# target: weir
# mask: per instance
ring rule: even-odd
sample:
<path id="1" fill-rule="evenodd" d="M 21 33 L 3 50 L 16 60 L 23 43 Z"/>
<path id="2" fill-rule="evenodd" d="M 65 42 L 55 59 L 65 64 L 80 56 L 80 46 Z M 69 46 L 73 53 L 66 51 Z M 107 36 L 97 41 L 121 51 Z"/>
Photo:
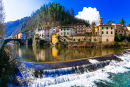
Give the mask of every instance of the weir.
<path id="1" fill-rule="evenodd" d="M 127 70 L 123 68 L 126 67 L 125 63 L 130 63 L 130 50 L 127 51 L 125 51 L 118 53 L 116 53 L 109 57 L 102 57 L 90 59 L 86 59 L 82 60 L 68 62 L 62 63 L 53 63 L 39 64 L 23 62 L 23 63 L 20 67 L 19 65 L 19 70 L 22 75 L 23 76 L 19 78 L 22 80 L 22 78 L 26 79 L 27 84 L 25 84 L 31 87 L 32 86 L 38 87 L 41 86 L 48 86 L 57 85 L 61 83 L 74 81 L 75 80 L 83 79 L 83 78 L 88 80 L 92 77 L 99 74 L 99 73 L 104 75 L 105 74 L 108 72 L 115 72 L 113 73 L 120 71 L 120 69 Z M 61 66 L 57 66 L 60 64 L 61 64 Z M 116 69 L 119 67 L 119 70 Z M 100 77 L 99 75 L 100 79 L 102 76 Z M 69 65 L 64 65 L 67 64 Z M 41 68 L 36 68 L 39 67 Z"/>

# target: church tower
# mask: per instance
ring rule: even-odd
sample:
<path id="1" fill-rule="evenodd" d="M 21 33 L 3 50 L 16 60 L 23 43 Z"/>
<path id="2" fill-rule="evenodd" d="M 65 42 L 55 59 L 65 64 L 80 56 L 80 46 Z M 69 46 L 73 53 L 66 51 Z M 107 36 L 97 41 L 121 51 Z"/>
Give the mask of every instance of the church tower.
<path id="1" fill-rule="evenodd" d="M 102 25 L 103 23 L 103 18 L 101 17 L 99 17 L 98 21 L 98 25 Z"/>

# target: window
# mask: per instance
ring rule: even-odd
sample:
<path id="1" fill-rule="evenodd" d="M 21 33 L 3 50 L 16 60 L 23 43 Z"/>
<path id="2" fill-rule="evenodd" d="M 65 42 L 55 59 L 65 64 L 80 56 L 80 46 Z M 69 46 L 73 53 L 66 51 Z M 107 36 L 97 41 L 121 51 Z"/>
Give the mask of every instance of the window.
<path id="1" fill-rule="evenodd" d="M 61 34 L 62 36 L 62 33 Z"/>
<path id="2" fill-rule="evenodd" d="M 111 33 L 112 34 L 113 34 L 112 30 Z"/>
<path id="3" fill-rule="evenodd" d="M 75 40 L 76 39 L 72 40 L 75 41 Z"/>
<path id="4" fill-rule="evenodd" d="M 67 35 L 69 35 L 69 32 L 67 32 Z"/>
<path id="5" fill-rule="evenodd" d="M 116 31 L 117 33 L 117 30 Z"/>
<path id="6" fill-rule="evenodd" d="M 103 30 L 102 33 L 103 34 L 104 34 Z"/>
<path id="7" fill-rule="evenodd" d="M 65 37 L 65 33 L 64 31 L 64 35 Z"/>
<path id="8" fill-rule="evenodd" d="M 101 28 L 104 29 L 104 27 Z"/>
<path id="9" fill-rule="evenodd" d="M 119 31 L 120 33 L 120 30 Z"/>
<path id="10" fill-rule="evenodd" d="M 106 31 L 106 34 L 108 34 L 108 31 Z"/>
<path id="11" fill-rule="evenodd" d="M 80 42 L 80 39 L 77 40 Z"/>
<path id="12" fill-rule="evenodd" d="M 62 32 L 62 29 L 61 30 Z"/>
<path id="13" fill-rule="evenodd" d="M 108 27 L 105 28 L 108 29 Z"/>
<path id="14" fill-rule="evenodd" d="M 109 39 L 106 39 L 106 42 L 109 42 Z"/>
<path id="15" fill-rule="evenodd" d="M 113 28 L 114 27 L 111 27 L 111 31 Z"/>

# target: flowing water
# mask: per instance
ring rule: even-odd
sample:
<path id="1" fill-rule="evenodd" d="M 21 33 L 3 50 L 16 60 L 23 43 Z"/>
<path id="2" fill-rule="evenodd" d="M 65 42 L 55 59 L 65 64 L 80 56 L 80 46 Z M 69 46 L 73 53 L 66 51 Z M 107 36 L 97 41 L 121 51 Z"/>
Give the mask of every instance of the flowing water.
<path id="1" fill-rule="evenodd" d="M 124 50 L 122 49 L 115 49 L 113 48 L 109 49 L 105 49 L 75 48 L 67 48 L 61 49 L 51 48 L 47 48 L 27 47 L 26 46 L 22 47 L 18 46 L 14 45 L 14 47 L 16 46 L 16 51 L 22 62 L 20 66 L 18 66 L 19 72 L 17 75 L 17 78 L 20 79 L 21 83 L 20 85 L 22 85 L 30 87 L 130 87 L 130 80 L 129 82 L 130 76 L 130 50 L 128 50 L 124 52 L 118 54 L 118 53 L 117 52 Z M 117 54 L 113 55 L 115 59 L 111 59 L 106 57 L 102 57 L 106 59 L 104 59 L 100 58 L 100 56 L 104 56 L 109 54 L 113 54 L 113 53 L 117 53 Z M 93 58 L 89 59 L 89 57 L 97 57 L 98 55 L 98 59 Z M 83 61 L 78 60 L 80 59 L 84 59 L 82 58 L 87 58 Z M 70 61 L 75 60 L 77 61 L 72 62 Z M 86 61 L 86 63 L 83 62 Z M 59 62 L 60 64 L 58 65 Z"/>

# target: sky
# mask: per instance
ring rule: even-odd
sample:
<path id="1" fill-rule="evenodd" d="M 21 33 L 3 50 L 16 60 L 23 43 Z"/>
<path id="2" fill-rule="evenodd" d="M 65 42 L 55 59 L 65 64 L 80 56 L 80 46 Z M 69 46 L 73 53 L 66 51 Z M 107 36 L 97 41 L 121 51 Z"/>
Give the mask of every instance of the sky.
<path id="1" fill-rule="evenodd" d="M 5 22 L 12 21 L 16 21 L 14 20 L 20 19 L 24 17 L 29 16 L 38 9 L 44 4 L 48 4 L 50 2 L 54 2 L 59 3 L 65 7 L 66 8 L 73 8 L 75 13 L 75 17 L 81 18 L 87 20 L 89 20 L 91 22 L 96 21 L 94 22 L 98 23 L 98 17 L 102 17 L 103 19 L 103 24 L 106 24 L 108 20 L 108 19 L 113 20 L 117 23 L 119 23 L 119 20 L 123 17 L 126 23 L 124 24 L 126 25 L 130 24 L 130 0 L 3 0 L 4 6 L 5 16 Z"/>

